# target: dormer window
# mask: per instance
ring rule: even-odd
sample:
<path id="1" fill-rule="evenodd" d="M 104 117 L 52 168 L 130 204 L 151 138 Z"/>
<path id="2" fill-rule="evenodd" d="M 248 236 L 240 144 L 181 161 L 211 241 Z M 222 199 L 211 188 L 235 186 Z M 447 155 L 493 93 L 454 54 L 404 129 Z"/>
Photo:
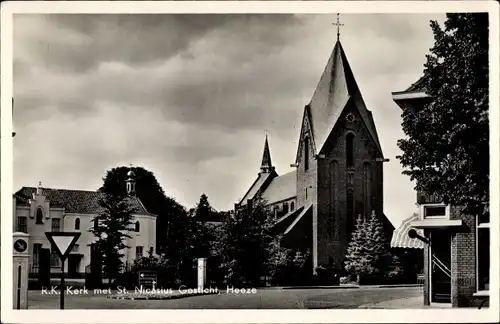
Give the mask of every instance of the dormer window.
<path id="1" fill-rule="evenodd" d="M 41 207 L 38 207 L 36 211 L 36 224 L 43 224 L 43 211 Z"/>

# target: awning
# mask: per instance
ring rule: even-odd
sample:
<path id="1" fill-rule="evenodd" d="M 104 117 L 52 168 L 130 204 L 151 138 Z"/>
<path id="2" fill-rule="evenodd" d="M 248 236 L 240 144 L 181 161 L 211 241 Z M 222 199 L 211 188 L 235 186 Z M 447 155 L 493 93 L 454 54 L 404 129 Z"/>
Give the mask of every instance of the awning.
<path id="1" fill-rule="evenodd" d="M 406 248 L 423 249 L 425 245 L 423 241 L 422 241 L 417 238 L 410 238 L 408 234 L 409 230 L 413 228 L 412 223 L 420 219 L 419 214 L 415 213 L 413 215 L 403 221 L 399 227 L 394 231 L 391 241 L 391 248 Z M 424 234 L 422 229 L 416 229 L 418 235 L 423 236 Z"/>

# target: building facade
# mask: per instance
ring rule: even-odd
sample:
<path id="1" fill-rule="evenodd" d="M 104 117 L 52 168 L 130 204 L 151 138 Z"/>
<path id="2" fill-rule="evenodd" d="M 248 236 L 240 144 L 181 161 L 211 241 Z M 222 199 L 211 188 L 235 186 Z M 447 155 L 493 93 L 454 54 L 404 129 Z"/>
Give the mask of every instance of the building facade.
<path id="1" fill-rule="evenodd" d="M 454 307 L 476 306 L 485 298 L 489 296 L 490 247 L 489 232 L 489 214 L 481 217 L 463 213 L 460 207 L 447 205 L 442 198 L 418 192 L 416 201 L 419 207 L 419 218 L 411 222 L 410 227 L 418 231 L 417 238 L 423 242 L 424 256 L 424 304 L 447 304 Z M 421 79 L 404 91 L 392 93 L 394 101 L 403 109 L 411 109 L 417 112 L 432 99 L 425 93 L 423 85 L 425 79 Z"/>
<path id="2" fill-rule="evenodd" d="M 90 230 L 95 226 L 99 226 L 92 220 L 103 210 L 98 201 L 105 196 L 102 192 L 45 188 L 40 185 L 36 188 L 32 187 L 24 187 L 15 193 L 13 200 L 14 222 L 14 232 L 22 232 L 30 234 L 30 243 L 29 250 L 31 271 L 36 272 L 38 265 L 40 249 L 45 248 L 51 250 L 51 272 L 55 273 L 60 272 L 60 261 L 54 249 L 46 237 L 45 232 L 80 232 L 81 234 L 79 238 L 65 263 L 65 269 L 68 275 L 84 273 L 86 267 L 90 265 L 90 246 L 96 239 Z M 123 262 L 130 264 L 137 258 L 147 255 L 149 251 L 156 246 L 156 215 L 148 213 L 142 203 L 134 194 L 135 188 L 134 173 L 130 170 L 127 186 L 129 204 L 137 211 L 134 215 L 133 226 L 128 233 L 132 238 L 126 238 L 125 244 L 131 248 L 123 250 L 124 255 Z"/>
<path id="3" fill-rule="evenodd" d="M 322 266 L 342 268 L 347 247 L 358 216 L 367 217 L 373 213 L 379 216 L 385 227 L 385 231 L 389 241 L 394 228 L 385 215 L 383 209 L 383 162 L 388 160 L 384 158 L 371 111 L 367 109 L 340 41 L 337 40 L 310 103 L 304 106 L 295 163 L 291 165 L 295 170 L 279 176 L 272 164 L 269 144 L 266 136 L 260 174 L 235 207 L 240 208 L 249 205 L 257 194 L 261 194 L 267 203 L 278 216 L 277 227 L 284 236 L 283 244 L 290 248 L 311 250 L 313 267 Z"/>

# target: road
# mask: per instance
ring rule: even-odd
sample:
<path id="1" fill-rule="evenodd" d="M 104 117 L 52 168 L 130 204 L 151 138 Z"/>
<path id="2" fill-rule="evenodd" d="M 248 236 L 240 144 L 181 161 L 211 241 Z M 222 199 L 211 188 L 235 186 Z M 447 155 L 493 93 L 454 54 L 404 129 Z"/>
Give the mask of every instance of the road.
<path id="1" fill-rule="evenodd" d="M 287 309 L 322 308 L 339 308 L 343 309 L 356 308 L 362 305 L 371 304 L 397 299 L 415 297 L 423 295 L 420 288 L 414 287 L 388 288 L 363 287 L 351 289 L 263 289 L 254 294 L 231 294 L 224 291 L 217 295 L 208 295 L 166 300 L 126 300 L 112 299 L 102 295 L 65 295 L 65 309 Z M 40 291 L 30 291 L 28 301 L 29 309 L 57 309 L 59 305 L 59 295 L 42 295 Z"/>

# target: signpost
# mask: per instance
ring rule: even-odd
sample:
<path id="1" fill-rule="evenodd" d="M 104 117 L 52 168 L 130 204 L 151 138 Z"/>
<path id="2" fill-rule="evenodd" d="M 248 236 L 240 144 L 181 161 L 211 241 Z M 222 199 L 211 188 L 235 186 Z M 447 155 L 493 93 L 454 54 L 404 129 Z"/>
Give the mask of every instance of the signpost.
<path id="1" fill-rule="evenodd" d="M 82 233 L 77 232 L 46 232 L 45 234 L 50 243 L 56 248 L 56 251 L 61 261 L 61 269 L 60 300 L 60 309 L 64 309 L 64 300 L 65 278 L 65 269 L 64 267 L 65 261 L 71 251 L 72 248 Z"/>
<path id="2" fill-rule="evenodd" d="M 139 276 L 138 280 L 139 286 L 150 286 L 154 287 L 157 282 L 157 274 L 155 271 L 147 270 L 141 270 L 143 271 L 139 271 L 138 276 Z"/>
<path id="3" fill-rule="evenodd" d="M 199 291 L 203 291 L 204 288 L 206 283 L 206 263 L 207 259 L 205 258 L 198 258 L 198 289 Z"/>
<path id="4" fill-rule="evenodd" d="M 29 257 L 28 249 L 29 243 L 29 235 L 25 233 L 17 232 L 13 234 L 13 293 L 14 309 L 27 309 L 28 285 Z"/>

